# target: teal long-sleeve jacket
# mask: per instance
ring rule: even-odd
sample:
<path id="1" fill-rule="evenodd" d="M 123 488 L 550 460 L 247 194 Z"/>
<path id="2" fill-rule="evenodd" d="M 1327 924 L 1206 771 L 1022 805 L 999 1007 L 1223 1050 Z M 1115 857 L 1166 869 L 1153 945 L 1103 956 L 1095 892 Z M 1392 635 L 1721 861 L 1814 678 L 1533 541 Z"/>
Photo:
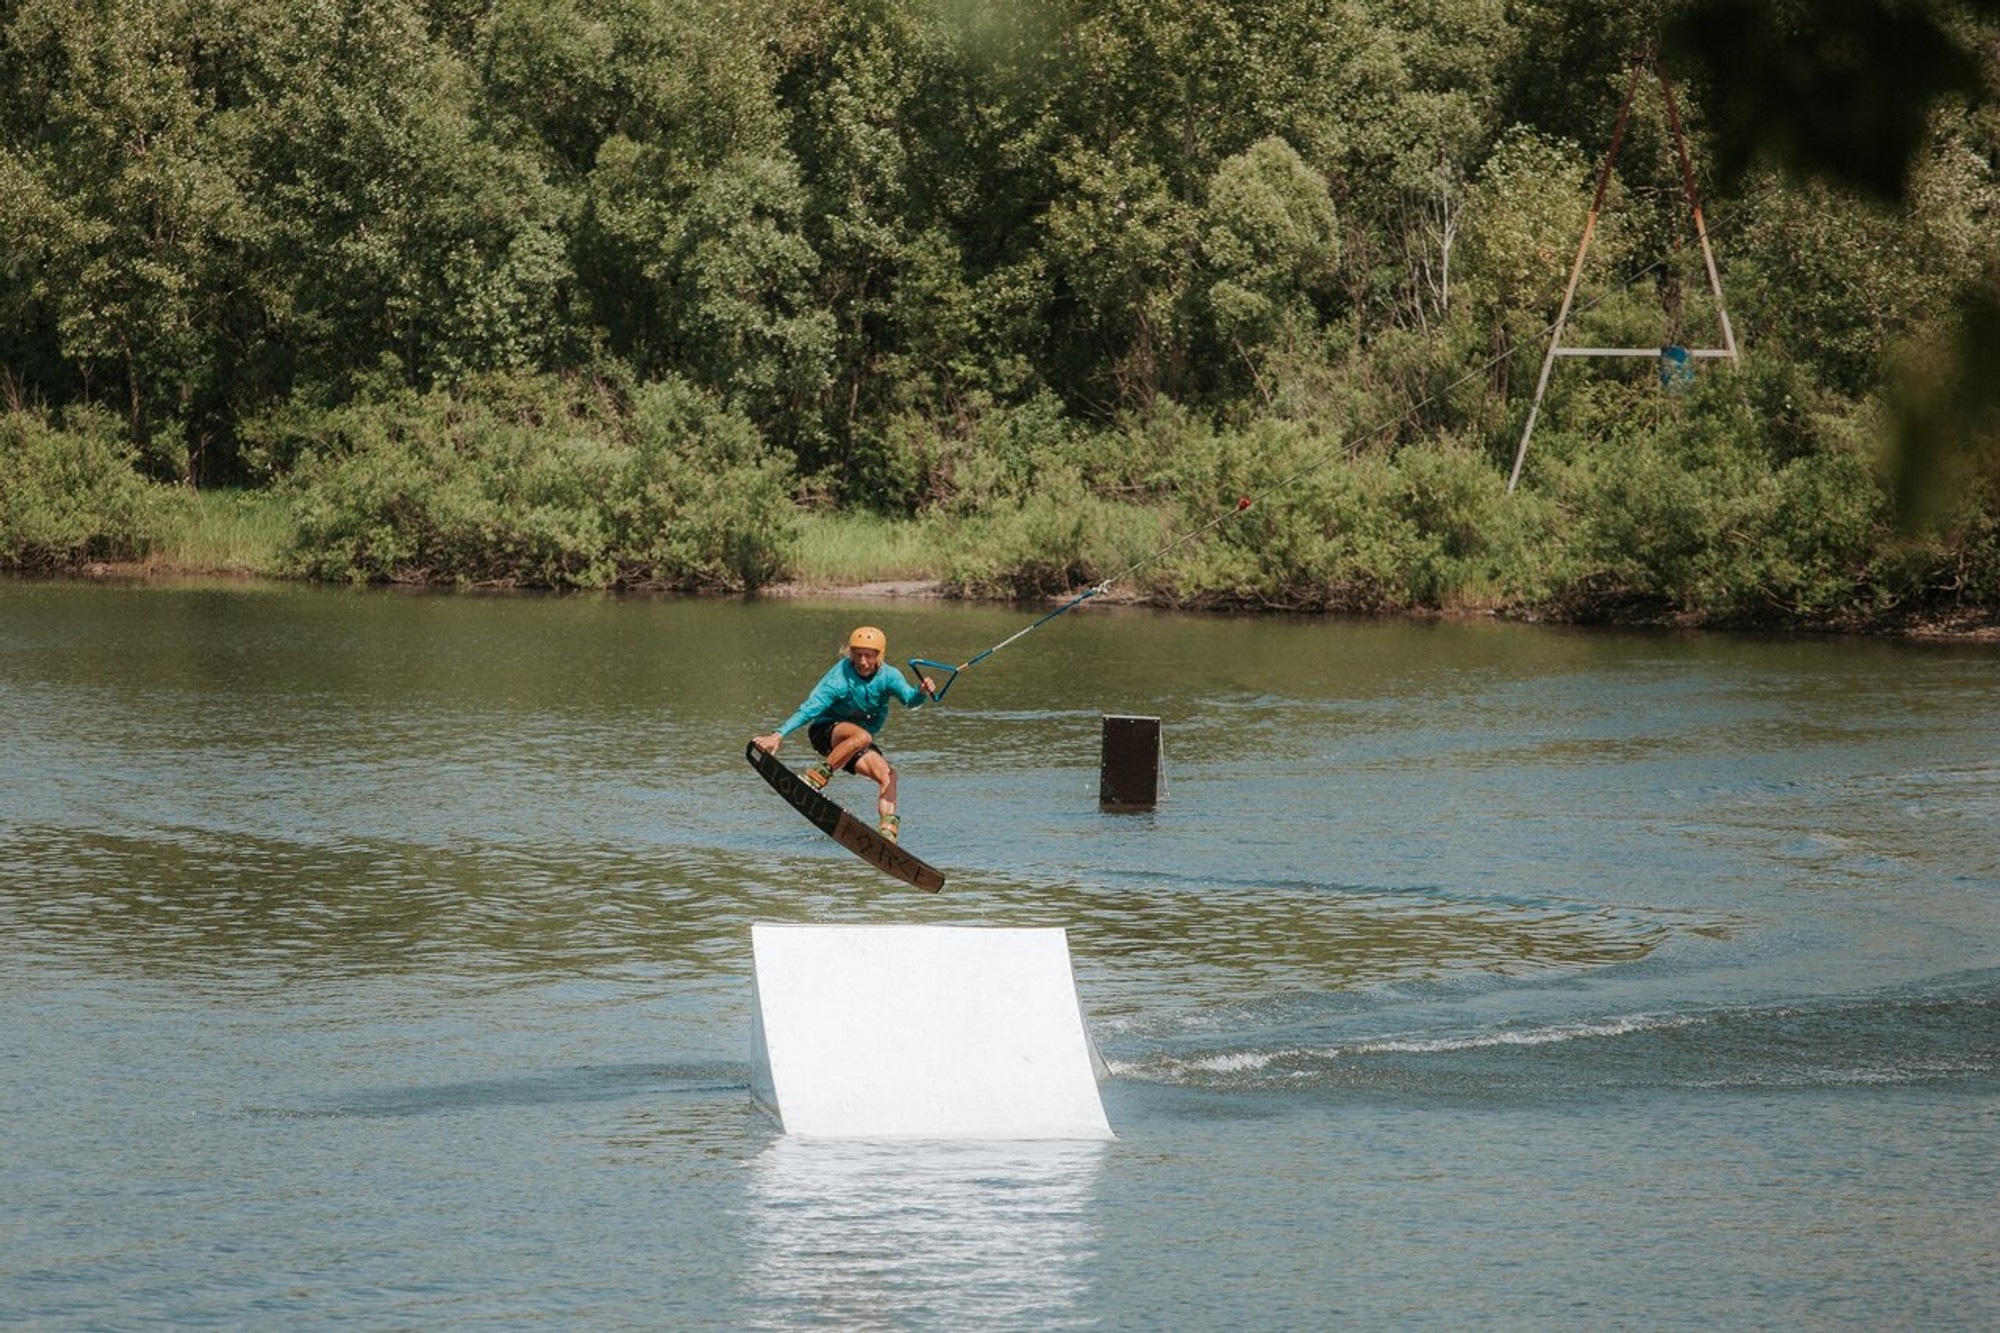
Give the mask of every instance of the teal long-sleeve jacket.
<path id="1" fill-rule="evenodd" d="M 899 669 L 883 661 L 871 678 L 862 678 L 845 655 L 828 670 L 797 710 L 776 730 L 781 737 L 810 723 L 826 720 L 857 723 L 876 736 L 887 723 L 891 697 L 909 708 L 920 707 L 926 698 L 918 687 L 910 683 Z"/>

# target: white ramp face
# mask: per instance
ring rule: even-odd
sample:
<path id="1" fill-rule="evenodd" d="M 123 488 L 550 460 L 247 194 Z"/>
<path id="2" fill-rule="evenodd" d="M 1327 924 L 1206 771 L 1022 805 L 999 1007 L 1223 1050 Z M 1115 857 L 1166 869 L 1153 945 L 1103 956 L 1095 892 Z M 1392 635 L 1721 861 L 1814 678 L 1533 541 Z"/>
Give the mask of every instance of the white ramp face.
<path id="1" fill-rule="evenodd" d="M 958 1139 L 1112 1139 L 1097 1088 L 1093 1048 L 1083 1022 L 1063 929 L 1041 929 L 753 924 L 753 1092 L 790 1134 L 831 1137 Z"/>

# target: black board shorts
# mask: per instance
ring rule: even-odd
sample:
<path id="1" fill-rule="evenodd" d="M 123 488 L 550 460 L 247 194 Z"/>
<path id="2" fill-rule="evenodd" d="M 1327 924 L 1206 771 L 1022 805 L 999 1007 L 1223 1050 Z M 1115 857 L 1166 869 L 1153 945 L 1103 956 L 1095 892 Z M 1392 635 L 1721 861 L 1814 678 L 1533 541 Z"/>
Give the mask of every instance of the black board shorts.
<path id="1" fill-rule="evenodd" d="M 832 720 L 823 720 L 810 724 L 807 737 L 817 753 L 823 757 L 829 755 L 833 746 L 833 733 L 838 723 Z M 856 765 L 860 759 L 869 753 L 882 753 L 879 746 L 872 742 L 860 751 L 843 766 L 843 771 L 850 774 L 856 773 Z"/>

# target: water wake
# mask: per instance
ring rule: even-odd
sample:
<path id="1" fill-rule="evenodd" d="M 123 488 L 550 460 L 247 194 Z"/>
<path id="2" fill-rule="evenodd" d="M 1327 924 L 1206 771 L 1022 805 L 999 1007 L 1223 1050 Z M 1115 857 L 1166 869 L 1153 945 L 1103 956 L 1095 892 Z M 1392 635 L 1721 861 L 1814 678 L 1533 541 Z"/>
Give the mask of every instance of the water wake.
<path id="1" fill-rule="evenodd" d="M 1368 1033 L 1328 1040 L 1298 1040 L 1298 1034 L 1273 1035 L 1267 1042 L 1205 1049 L 1162 1049 L 1109 1062 L 1115 1078 L 1230 1091 L 1338 1089 L 1438 1096 L 1602 1092 L 1636 1089 L 1764 1089 L 1991 1083 L 2000 1079 L 2000 971 L 1887 993 L 1660 1012 L 1643 1012 L 1448 1028 Z"/>

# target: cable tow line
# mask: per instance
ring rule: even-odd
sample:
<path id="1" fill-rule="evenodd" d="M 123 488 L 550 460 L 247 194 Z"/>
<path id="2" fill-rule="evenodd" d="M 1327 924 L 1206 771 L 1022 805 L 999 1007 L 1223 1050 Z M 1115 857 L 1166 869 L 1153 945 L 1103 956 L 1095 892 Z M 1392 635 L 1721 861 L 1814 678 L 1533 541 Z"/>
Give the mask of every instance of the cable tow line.
<path id="1" fill-rule="evenodd" d="M 1198 539 L 1222 523 L 1250 508 L 1257 497 L 1247 495 L 1239 498 L 1232 508 L 1224 511 L 1199 528 L 1194 529 L 1108 577 L 1010 636 L 957 665 L 923 658 L 907 659 L 920 676 L 924 667 L 949 673 L 944 683 L 932 696 L 940 701 L 959 673 L 980 662 L 1086 601 L 1109 591 L 1113 585 L 1145 566 Z M 1291 479 L 1285 479 L 1280 486 L 1289 484 Z M 1272 487 L 1259 494 L 1269 494 Z"/>
<path id="2" fill-rule="evenodd" d="M 922 675 L 922 668 L 929 668 L 949 673 L 944 684 L 935 690 L 933 697 L 941 701 L 959 673 L 989 657 L 1040 627 L 1091 598 L 1108 591 L 1117 575 L 1092 587 L 1008 637 L 955 666 L 951 664 L 923 658 L 910 658 L 908 663 Z"/>

